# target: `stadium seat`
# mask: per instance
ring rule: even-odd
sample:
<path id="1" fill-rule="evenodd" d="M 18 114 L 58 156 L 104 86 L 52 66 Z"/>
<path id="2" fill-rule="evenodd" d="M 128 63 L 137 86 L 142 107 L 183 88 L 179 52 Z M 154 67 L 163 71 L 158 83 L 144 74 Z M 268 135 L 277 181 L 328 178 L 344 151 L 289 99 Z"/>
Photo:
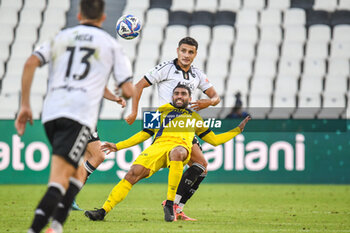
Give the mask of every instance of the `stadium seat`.
<path id="1" fill-rule="evenodd" d="M 175 59 L 177 56 L 176 50 L 178 46 L 178 41 L 169 40 L 165 40 L 162 46 L 161 53 L 162 54 L 161 57 L 160 61 L 167 60 Z M 200 48 L 199 48 L 200 50 L 202 49 Z"/>
<path id="2" fill-rule="evenodd" d="M 329 26 L 323 25 L 313 25 L 309 27 L 308 32 L 308 42 L 312 43 L 315 42 L 321 42 L 326 43 L 330 41 L 331 39 L 331 29 Z"/>
<path id="3" fill-rule="evenodd" d="M 249 76 L 248 78 L 243 76 L 232 76 L 232 73 L 231 75 L 228 79 L 227 84 L 227 89 L 226 94 L 234 93 L 239 92 L 243 95 L 247 95 L 248 94 L 249 82 Z"/>
<path id="4" fill-rule="evenodd" d="M 126 3 L 126 4 L 125 8 L 129 9 L 136 8 L 145 10 L 149 8 L 150 4 L 150 1 L 148 0 L 127 0 Z"/>
<path id="5" fill-rule="evenodd" d="M 214 26 L 212 30 L 213 38 L 213 42 L 225 41 L 229 42 L 233 42 L 235 37 L 235 31 L 233 27 L 225 25 L 216 25 L 218 26 Z"/>
<path id="6" fill-rule="evenodd" d="M 279 47 L 277 44 L 269 42 L 260 42 L 257 47 L 257 59 L 265 59 L 273 61 L 276 61 L 279 57 Z"/>
<path id="7" fill-rule="evenodd" d="M 2 78 L 5 72 L 4 63 L 2 59 L 0 57 L 0 94 L 1 92 L 1 84 Z"/>
<path id="8" fill-rule="evenodd" d="M 211 28 L 207 26 L 201 25 L 194 25 L 190 27 L 189 28 L 189 36 L 190 36 L 197 40 L 198 43 L 201 48 L 206 48 L 209 43 L 211 39 Z"/>
<path id="9" fill-rule="evenodd" d="M 323 103 L 322 108 L 318 115 L 318 118 L 322 119 L 326 118 L 327 119 L 335 119 L 339 118 L 339 117 L 344 110 L 346 105 L 345 96 L 343 93 L 334 93 L 330 94 L 326 93 L 323 96 Z"/>
<path id="10" fill-rule="evenodd" d="M 158 61 L 145 58 L 142 59 L 138 57 L 135 62 L 134 71 L 134 76 L 135 80 L 137 80 L 141 79 L 144 75 L 145 74 L 152 69 L 157 65 L 157 62 Z"/>
<path id="11" fill-rule="evenodd" d="M 300 61 L 303 57 L 304 51 L 304 47 L 302 42 L 284 42 L 281 47 L 281 58 L 283 59 L 287 59 Z"/>
<path id="12" fill-rule="evenodd" d="M 231 46 L 231 42 L 227 41 L 219 41 L 217 42 L 212 42 L 209 47 L 209 53 L 210 57 L 218 58 L 228 61 L 231 57 L 231 50 L 232 52 Z"/>
<path id="13" fill-rule="evenodd" d="M 282 15 L 280 10 L 276 9 L 268 9 L 263 11 L 262 11 L 260 15 L 260 26 L 280 26 L 282 21 Z"/>
<path id="14" fill-rule="evenodd" d="M 306 46 L 305 58 L 308 59 L 318 59 L 316 58 L 322 59 L 326 59 L 328 56 L 328 43 L 320 42 L 308 42 Z"/>
<path id="15" fill-rule="evenodd" d="M 237 12 L 241 7 L 241 0 L 220 0 L 219 3 L 218 10 L 221 11 L 228 11 Z"/>
<path id="16" fill-rule="evenodd" d="M 66 22 L 65 11 L 61 9 L 54 9 L 50 8 L 52 9 L 47 9 L 44 14 L 44 25 L 55 25 L 55 27 L 62 29 L 66 24 Z"/>
<path id="17" fill-rule="evenodd" d="M 350 25 L 338 25 L 333 28 L 333 41 L 336 42 L 350 42 Z"/>
<path id="18" fill-rule="evenodd" d="M 345 76 L 349 75 L 350 68 L 349 61 L 349 60 L 339 58 L 341 59 L 329 59 L 328 64 L 328 74 L 332 76 Z"/>
<path id="19" fill-rule="evenodd" d="M 284 58 L 283 58 L 279 60 L 278 69 L 278 76 L 285 77 L 289 77 L 294 79 L 294 80 L 298 79 L 299 76 L 301 72 L 301 65 L 299 60 Z"/>
<path id="20" fill-rule="evenodd" d="M 303 9 L 293 8 L 291 9 L 289 9 L 284 12 L 284 21 L 283 23 L 284 27 L 295 26 L 301 26 L 306 24 L 306 15 L 304 10 Z"/>
<path id="21" fill-rule="evenodd" d="M 65 12 L 69 10 L 70 6 L 70 0 L 49 0 L 47 5 L 47 9 L 55 9 L 61 11 L 59 10 L 63 10 Z"/>
<path id="22" fill-rule="evenodd" d="M 38 30 L 39 26 L 37 25 L 32 24 L 26 25 L 21 23 L 17 28 L 16 31 L 16 42 L 18 41 L 25 42 L 29 44 L 33 45 L 34 43 L 38 38 Z"/>
<path id="23" fill-rule="evenodd" d="M 238 60 L 246 60 L 251 61 L 254 59 L 255 55 L 255 44 L 251 42 L 245 42 L 244 39 L 243 39 L 236 42 L 233 47 L 233 61 Z"/>
<path id="24" fill-rule="evenodd" d="M 41 10 L 42 12 L 46 6 L 46 1 L 40 0 L 31 0 L 29 1 L 24 1 L 24 7 L 27 8 L 36 8 Z"/>
<path id="25" fill-rule="evenodd" d="M 291 26 L 286 28 L 285 27 L 284 36 L 284 41 L 289 43 L 290 42 L 297 42 L 304 43 L 306 39 L 306 30 L 304 26 Z"/>
<path id="26" fill-rule="evenodd" d="M 163 9 L 153 8 L 155 9 L 149 9 L 147 12 L 146 23 L 150 25 L 156 25 L 162 27 L 163 27 L 168 24 L 169 19 L 168 12 L 167 10 Z"/>
<path id="27" fill-rule="evenodd" d="M 313 9 L 318 10 L 329 11 L 331 12 L 335 10 L 337 6 L 337 0 L 315 0 L 315 2 L 313 6 Z"/>
<path id="28" fill-rule="evenodd" d="M 162 42 L 164 36 L 163 35 L 163 28 L 158 26 L 158 25 L 147 24 L 142 28 L 141 37 L 142 35 L 142 40 L 153 41 L 159 44 Z"/>
<path id="29" fill-rule="evenodd" d="M 18 11 L 22 8 L 23 4 L 23 1 L 21 0 L 2 0 L 1 3 L 1 8 L 5 9 L 9 9 L 12 8 L 14 10 Z"/>
<path id="30" fill-rule="evenodd" d="M 233 26 L 235 25 L 236 15 L 234 12 L 228 11 L 220 11 L 215 14 L 214 25 L 222 26 L 223 25 L 228 25 Z"/>
<path id="31" fill-rule="evenodd" d="M 237 35 L 236 39 L 236 43 L 247 42 L 254 44 L 257 42 L 258 38 L 258 31 L 256 26 L 238 26 L 236 29 Z"/>
<path id="32" fill-rule="evenodd" d="M 13 30 L 18 22 L 19 21 L 18 10 L 13 8 L 8 8 L 0 7 L 0 23 L 1 29 L 5 28 L 10 28 Z"/>
<path id="33" fill-rule="evenodd" d="M 337 9 L 340 10 L 350 10 L 350 0 L 339 0 L 339 3 Z"/>
<path id="34" fill-rule="evenodd" d="M 203 71 L 205 70 L 205 66 L 206 58 L 204 57 L 196 57 L 193 63 L 194 66 Z M 172 57 L 170 58 L 173 59 L 176 57 L 174 56 Z M 199 49 L 198 53 L 200 54 L 201 52 Z"/>
<path id="35" fill-rule="evenodd" d="M 325 60 L 321 59 L 305 59 L 304 62 L 303 66 L 304 70 L 303 75 L 322 78 L 325 75 L 326 71 L 326 65 Z"/>
<path id="36" fill-rule="evenodd" d="M 265 8 L 265 0 L 246 0 L 244 1 L 243 2 L 243 9 L 251 9 L 259 11 Z"/>
<path id="37" fill-rule="evenodd" d="M 206 11 L 197 11 L 192 14 L 191 25 L 205 25 L 210 27 L 213 26 L 214 22 L 214 14 Z"/>
<path id="38" fill-rule="evenodd" d="M 285 10 L 289 8 L 290 6 L 290 0 L 268 0 L 267 3 L 268 1 L 267 5 L 267 9 L 272 9 Z"/>
<path id="39" fill-rule="evenodd" d="M 300 83 L 300 93 L 321 94 L 320 93 L 322 92 L 323 88 L 323 79 L 322 79 L 317 76 L 312 76 L 302 75 L 302 77 Z"/>
<path id="40" fill-rule="evenodd" d="M 303 93 L 298 95 L 298 107 L 297 109 L 293 115 L 294 118 L 299 119 L 310 119 L 314 118 L 316 114 L 320 111 L 321 103 L 320 95 L 318 94 Z"/>
<path id="41" fill-rule="evenodd" d="M 167 27 L 165 31 L 165 39 L 169 41 L 170 40 L 175 42 L 175 43 L 179 41 L 181 39 L 188 35 L 187 28 L 187 27 L 180 25 L 171 25 Z"/>
<path id="42" fill-rule="evenodd" d="M 334 26 L 342 24 L 350 24 L 350 11 L 343 10 L 339 10 L 334 12 L 331 17 L 331 25 Z"/>
<path id="43" fill-rule="evenodd" d="M 134 39 L 130 41 L 124 40 L 125 39 L 120 39 L 118 42 L 122 45 L 124 50 L 126 54 L 132 62 L 136 59 L 136 47 L 138 43 L 139 40 L 135 39 Z"/>
<path id="44" fill-rule="evenodd" d="M 256 26 L 258 23 L 259 18 L 258 15 L 258 11 L 251 9 L 241 9 L 237 14 L 236 24 L 238 27 L 243 26 Z"/>
<path id="45" fill-rule="evenodd" d="M 42 12 L 40 9 L 32 8 L 25 8 L 21 11 L 20 15 L 20 19 L 19 23 L 23 25 L 34 25 L 38 26 L 41 24 L 42 18 Z M 55 20 L 60 20 L 56 18 Z M 63 16 L 64 18 L 66 17 L 64 16 Z"/>
<path id="46" fill-rule="evenodd" d="M 191 13 L 193 12 L 194 8 L 194 0 L 177 0 L 172 2 L 170 10 L 173 11 L 185 11 Z"/>
<path id="47" fill-rule="evenodd" d="M 330 25 L 330 16 L 329 12 L 321 10 L 316 11 L 310 10 L 307 13 L 307 20 L 306 24 L 308 27 L 314 25 L 321 24 Z"/>
<path id="48" fill-rule="evenodd" d="M 257 119 L 261 119 L 266 118 L 271 108 L 271 99 L 270 95 L 266 94 L 262 94 L 254 95 L 251 94 L 249 97 L 249 107 L 248 111 L 252 117 L 252 118 Z"/>
<path id="49" fill-rule="evenodd" d="M 218 0 L 203 0 L 199 1 L 196 1 L 196 3 L 194 9 L 196 11 L 206 11 L 214 13 L 216 12 L 218 5 Z"/>
<path id="50" fill-rule="evenodd" d="M 0 95 L 0 100 L 1 108 L 0 115 L 0 119 L 14 119 L 17 111 L 18 110 L 20 101 L 18 93 L 7 93 L 9 94 L 4 94 Z"/>
<path id="51" fill-rule="evenodd" d="M 311 9 L 313 8 L 314 2 L 316 0 L 291 0 L 291 8 L 301 8 L 306 10 Z"/>
<path id="52" fill-rule="evenodd" d="M 297 78 L 285 75 L 278 75 L 276 79 L 275 86 L 275 90 L 274 94 L 277 95 L 281 95 L 285 96 L 286 95 L 291 96 L 295 96 L 297 92 L 298 88 L 298 80 Z"/>
<path id="53" fill-rule="evenodd" d="M 151 41 L 147 40 L 141 40 L 138 46 L 137 60 L 138 59 L 147 59 L 154 60 L 156 61 L 158 59 L 160 47 L 158 43 L 158 42 Z"/>
<path id="54" fill-rule="evenodd" d="M 0 41 L 0 52 L 1 50 L 0 57 L 0 65 L 1 65 L 0 69 L 3 71 L 4 71 L 3 64 L 2 62 L 7 60 L 9 57 L 10 53 L 10 49 L 9 45 L 5 44 L 7 43 L 1 43 Z M 0 80 L 1 78 L 1 77 L 3 73 L 4 72 L 0 72 Z"/>
<path id="55" fill-rule="evenodd" d="M 211 55 L 207 61 L 206 73 L 212 83 L 213 82 L 220 81 L 220 85 L 222 81 L 222 84 L 223 84 L 225 80 L 228 75 L 227 70 L 228 72 L 228 61 L 219 57 L 213 57 Z M 223 94 L 223 90 L 219 90 L 220 94 Z M 222 85 L 222 89 L 224 89 L 224 86 Z"/>
<path id="56" fill-rule="evenodd" d="M 5 45 L 9 46 L 11 45 L 14 38 L 14 29 L 11 27 L 2 27 L 1 30 L 2 34 L 0 38 L 0 43 Z M 1 27 L 1 23 L 0 25 Z"/>
<path id="57" fill-rule="evenodd" d="M 191 14 L 187 12 L 183 11 L 174 11 L 169 14 L 169 25 L 178 25 L 189 26 L 190 24 Z"/>
<path id="58" fill-rule="evenodd" d="M 290 95 L 282 93 L 278 95 L 275 94 L 273 98 L 273 107 L 271 111 L 268 116 L 269 119 L 283 119 L 290 118 L 293 112 L 295 111 L 296 101 L 295 95 Z"/>
<path id="59" fill-rule="evenodd" d="M 150 8 L 159 8 L 163 9 L 168 10 L 171 8 L 172 4 L 172 0 L 150 0 Z M 193 4 L 193 2 L 194 1 L 190 1 L 188 2 Z M 192 4 L 192 9 L 193 7 L 193 6 Z"/>
<path id="60" fill-rule="evenodd" d="M 273 90 L 273 80 L 269 77 L 264 76 L 260 76 L 255 74 L 252 78 L 251 81 L 250 95 L 258 95 L 262 94 L 263 95 L 267 94 L 271 95 Z"/>
<path id="61" fill-rule="evenodd" d="M 339 93 L 343 94 L 347 92 L 348 88 L 348 79 L 347 75 L 337 75 L 329 74 L 326 76 L 325 83 L 325 88 L 324 93 Z"/>
<path id="62" fill-rule="evenodd" d="M 267 78 L 271 80 L 275 77 L 276 73 L 276 65 L 275 61 L 262 58 L 263 59 L 258 59 L 255 61 L 254 70 L 254 76 L 262 77 Z"/>
<path id="63" fill-rule="evenodd" d="M 260 41 L 263 42 L 271 42 L 276 44 L 277 46 L 282 40 L 282 30 L 280 26 L 262 26 L 260 29 Z"/>
<path id="64" fill-rule="evenodd" d="M 33 119 L 37 119 L 36 120 L 40 119 L 43 105 L 43 99 L 44 101 L 43 95 L 38 93 L 33 93 L 32 91 L 30 98 L 30 103 L 32 111 L 33 117 Z"/>
<path id="65" fill-rule="evenodd" d="M 24 59 L 28 58 L 31 54 L 33 50 L 33 45 L 28 43 L 29 42 L 23 41 L 25 42 L 20 41 L 16 42 L 12 45 L 11 52 L 11 59 L 17 59 L 21 58 Z"/>
<path id="66" fill-rule="evenodd" d="M 241 58 L 235 58 L 231 61 L 230 68 L 230 78 L 233 77 L 241 77 L 247 79 L 252 75 L 252 61 L 250 60 L 245 60 Z"/>
<path id="67" fill-rule="evenodd" d="M 333 41 L 331 43 L 330 57 L 333 58 L 344 58 L 349 59 L 350 57 L 350 53 L 347 51 L 350 51 L 350 44 L 349 42 Z"/>

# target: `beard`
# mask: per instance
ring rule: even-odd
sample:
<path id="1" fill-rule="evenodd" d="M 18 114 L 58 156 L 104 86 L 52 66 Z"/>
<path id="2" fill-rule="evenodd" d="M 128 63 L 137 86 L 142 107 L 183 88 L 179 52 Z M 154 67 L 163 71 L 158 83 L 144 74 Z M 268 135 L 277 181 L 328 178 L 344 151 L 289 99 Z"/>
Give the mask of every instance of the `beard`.
<path id="1" fill-rule="evenodd" d="M 177 103 L 177 100 L 179 99 L 173 99 L 173 105 L 177 108 L 185 109 L 188 105 L 189 103 L 189 101 L 184 100 L 180 103 L 181 102 Z"/>

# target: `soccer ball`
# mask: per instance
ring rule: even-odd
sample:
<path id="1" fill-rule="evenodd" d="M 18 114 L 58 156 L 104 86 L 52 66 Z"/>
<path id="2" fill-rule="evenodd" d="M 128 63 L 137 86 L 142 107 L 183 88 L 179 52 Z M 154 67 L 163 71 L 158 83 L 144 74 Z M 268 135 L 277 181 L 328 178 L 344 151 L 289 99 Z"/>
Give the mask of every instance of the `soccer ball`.
<path id="1" fill-rule="evenodd" d="M 142 27 L 141 22 L 138 18 L 134 16 L 129 14 L 130 15 L 124 15 L 118 19 L 116 26 L 116 30 L 117 34 L 123 38 L 128 40 L 136 38 L 140 33 L 141 27 Z"/>

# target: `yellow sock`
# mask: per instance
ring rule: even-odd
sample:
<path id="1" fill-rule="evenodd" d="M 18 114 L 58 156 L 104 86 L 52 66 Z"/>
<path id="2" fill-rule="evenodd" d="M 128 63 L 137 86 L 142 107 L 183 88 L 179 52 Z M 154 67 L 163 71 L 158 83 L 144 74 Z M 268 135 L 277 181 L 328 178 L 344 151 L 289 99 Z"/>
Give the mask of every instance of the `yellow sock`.
<path id="1" fill-rule="evenodd" d="M 181 161 L 170 161 L 169 173 L 168 178 L 168 185 L 167 200 L 174 201 L 175 199 L 176 192 L 182 176 L 183 170 L 183 162 Z"/>
<path id="2" fill-rule="evenodd" d="M 123 200 L 125 198 L 132 187 L 132 184 L 126 180 L 124 179 L 122 179 L 112 190 L 108 198 L 102 207 L 107 213 L 111 211 L 113 207 Z"/>

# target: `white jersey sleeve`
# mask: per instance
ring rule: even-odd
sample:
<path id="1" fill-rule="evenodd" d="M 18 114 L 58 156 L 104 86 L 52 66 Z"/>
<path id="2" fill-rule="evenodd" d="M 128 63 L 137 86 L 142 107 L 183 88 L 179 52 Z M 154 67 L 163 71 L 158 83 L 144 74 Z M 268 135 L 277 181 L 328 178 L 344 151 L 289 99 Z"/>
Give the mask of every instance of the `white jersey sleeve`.
<path id="1" fill-rule="evenodd" d="M 121 45 L 120 44 L 116 44 L 114 48 L 114 57 L 113 74 L 115 79 L 119 87 L 126 82 L 131 81 L 132 81 L 132 69 L 130 61 L 127 57 Z"/>
<path id="2" fill-rule="evenodd" d="M 47 41 L 45 42 L 37 48 L 35 50 L 33 53 L 40 61 L 40 66 L 42 66 L 49 62 L 50 61 L 51 47 L 51 42 L 49 41 Z"/>
<path id="3" fill-rule="evenodd" d="M 199 69 L 195 69 L 195 71 L 198 76 L 200 81 L 199 82 L 198 88 L 203 92 L 204 92 L 209 88 L 213 86 L 209 81 L 206 75 L 207 74 L 205 74 L 201 71 Z"/>
<path id="4" fill-rule="evenodd" d="M 160 83 L 162 81 L 166 80 L 166 79 L 168 76 L 169 69 L 166 69 L 167 66 L 172 65 L 171 62 L 164 62 L 160 64 L 159 64 L 146 73 L 145 76 L 147 80 L 151 85 L 156 83 Z"/>

